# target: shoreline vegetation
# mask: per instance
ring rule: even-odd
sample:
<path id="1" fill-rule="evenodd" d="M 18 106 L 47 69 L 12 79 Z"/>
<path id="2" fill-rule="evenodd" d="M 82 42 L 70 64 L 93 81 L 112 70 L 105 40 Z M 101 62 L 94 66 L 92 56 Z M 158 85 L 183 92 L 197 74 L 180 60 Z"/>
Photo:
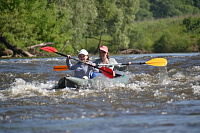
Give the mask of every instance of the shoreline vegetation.
<path id="1" fill-rule="evenodd" d="M 135 54 L 156 53 L 163 53 L 188 52 L 199 52 L 200 48 L 200 28 L 200 18 L 200 14 L 195 14 L 197 15 L 189 15 L 178 17 L 166 18 L 154 20 L 136 22 L 135 21 L 133 25 L 135 33 L 131 34 L 130 36 L 140 35 L 141 37 L 137 38 L 132 45 L 132 48 L 123 49 L 119 51 L 115 52 L 111 51 L 112 54 Z M 51 54 L 45 52 L 40 50 L 41 47 L 37 47 L 32 49 L 28 50 L 31 54 L 36 56 L 37 57 L 42 57 L 51 56 Z M 1 58 L 7 58 L 12 57 L 13 52 L 9 49 L 0 52 Z M 97 43 L 98 41 L 99 40 L 90 39 L 89 43 Z M 185 27 L 184 22 L 185 21 L 189 21 L 187 22 L 191 25 Z M 89 47 L 89 49 L 94 48 L 94 47 L 87 44 L 86 48 L 87 47 Z M 155 51 L 151 50 L 154 46 L 157 50 Z M 194 27 L 192 24 L 199 26 L 196 28 L 191 28 Z M 164 44 L 168 45 L 164 48 Z M 54 44 L 50 46 L 54 47 Z M 198 23 L 194 23 L 193 21 L 197 22 Z"/>
<path id="2" fill-rule="evenodd" d="M 145 0 L 136 0 L 124 1 L 123 3 L 114 1 L 101 1 L 97 0 L 87 1 L 81 1 L 65 0 L 61 3 L 54 1 L 27 0 L 23 1 L 17 0 L 10 2 L 3 0 L 0 4 L 1 13 L 0 18 L 2 20 L 0 23 L 0 58 L 19 57 L 43 57 L 53 55 L 39 49 L 44 46 L 54 46 L 58 51 L 66 54 L 77 55 L 77 51 L 84 48 L 92 55 L 96 55 L 98 52 L 98 48 L 102 45 L 108 46 L 110 54 L 134 54 L 157 53 L 173 53 L 196 52 L 200 52 L 200 4 L 195 0 L 188 2 L 184 0 L 164 0 L 151 1 Z M 167 8 L 160 8 L 161 5 Z M 170 9 L 166 7 L 175 7 Z"/>

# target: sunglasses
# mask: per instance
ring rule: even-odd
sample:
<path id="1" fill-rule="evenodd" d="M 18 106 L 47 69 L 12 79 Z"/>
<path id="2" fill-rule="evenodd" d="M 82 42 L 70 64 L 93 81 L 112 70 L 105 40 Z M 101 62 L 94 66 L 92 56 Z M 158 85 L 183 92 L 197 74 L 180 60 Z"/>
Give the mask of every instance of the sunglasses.
<path id="1" fill-rule="evenodd" d="M 104 51 L 99 51 L 100 54 L 106 54 L 106 52 Z"/>

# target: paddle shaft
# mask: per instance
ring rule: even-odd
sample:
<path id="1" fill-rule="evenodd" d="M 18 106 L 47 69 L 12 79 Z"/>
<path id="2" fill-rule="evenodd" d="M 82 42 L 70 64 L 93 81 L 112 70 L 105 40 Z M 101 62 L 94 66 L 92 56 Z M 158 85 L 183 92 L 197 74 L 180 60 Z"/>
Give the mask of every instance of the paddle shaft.
<path id="1" fill-rule="evenodd" d="M 164 58 L 156 58 L 152 59 L 146 62 L 132 63 L 131 64 L 127 63 L 123 63 L 109 64 L 104 64 L 98 66 L 102 66 L 117 65 L 130 65 L 139 64 L 140 65 L 145 64 L 153 66 L 166 66 L 167 64 L 167 60 Z"/>
<path id="2" fill-rule="evenodd" d="M 103 70 L 102 66 L 100 69 L 98 66 L 94 66 L 90 64 L 87 64 L 89 66 L 92 67 L 96 68 L 104 72 L 104 74 L 107 73 L 108 75 L 106 76 L 113 75 L 113 70 L 112 72 L 107 70 L 110 68 L 105 68 L 105 66 Z M 83 62 L 75 58 L 70 57 L 70 59 L 72 59 L 79 62 L 84 63 L 86 64 L 87 63 Z M 67 55 L 57 52 L 54 52 L 62 56 L 69 57 Z M 105 70 L 104 71 L 104 69 L 105 69 Z"/>
<path id="3" fill-rule="evenodd" d="M 53 52 L 56 53 L 62 56 L 69 57 L 67 55 L 57 52 Z"/>
<path id="4" fill-rule="evenodd" d="M 115 65 L 113 66 L 120 65 L 132 65 L 139 64 L 140 65 L 145 64 L 145 62 L 133 63 L 131 61 L 131 64 L 126 63 L 122 63 L 110 64 L 100 64 L 97 66 L 108 66 Z"/>
<path id="5" fill-rule="evenodd" d="M 131 64 L 125 63 L 120 64 L 123 65 L 131 65 L 140 64 L 138 65 L 147 64 L 145 62 L 133 63 L 132 61 Z"/>

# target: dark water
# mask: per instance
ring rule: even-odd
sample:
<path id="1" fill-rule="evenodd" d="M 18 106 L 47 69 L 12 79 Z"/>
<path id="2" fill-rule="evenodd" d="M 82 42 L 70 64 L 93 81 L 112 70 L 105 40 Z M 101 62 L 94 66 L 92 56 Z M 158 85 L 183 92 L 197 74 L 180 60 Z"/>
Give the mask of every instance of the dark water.
<path id="1" fill-rule="evenodd" d="M 200 55 L 197 53 L 189 54 L 157 54 L 135 55 L 123 55 L 114 57 L 118 62 L 125 63 L 129 61 L 134 62 L 145 62 L 151 59 L 159 57 L 168 59 L 168 63 L 167 67 L 157 67 L 146 65 L 133 65 L 124 72 L 130 76 L 130 83 L 126 85 L 122 84 L 114 84 L 106 82 L 107 78 L 103 78 L 101 82 L 91 89 L 87 89 L 83 88 L 78 91 L 72 89 L 66 88 L 62 90 L 49 90 L 56 84 L 59 79 L 67 74 L 73 75 L 73 71 L 69 71 L 56 72 L 51 69 L 56 65 L 65 65 L 65 58 L 61 57 L 57 58 L 27 59 L 0 59 L 0 132 L 14 133 L 33 132 L 68 132 L 66 133 L 83 132 L 102 133 L 107 132 L 111 133 L 138 132 L 145 133 L 149 132 L 182 133 L 187 132 L 200 133 Z M 91 57 L 92 60 L 98 57 Z"/>

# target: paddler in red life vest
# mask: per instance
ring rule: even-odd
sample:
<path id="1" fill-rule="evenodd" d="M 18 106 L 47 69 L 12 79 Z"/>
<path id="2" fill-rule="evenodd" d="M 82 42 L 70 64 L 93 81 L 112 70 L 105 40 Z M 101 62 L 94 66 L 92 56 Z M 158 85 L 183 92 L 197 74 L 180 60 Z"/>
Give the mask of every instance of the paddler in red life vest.
<path id="1" fill-rule="evenodd" d="M 74 78 L 75 77 L 81 78 L 88 79 L 91 71 L 98 73 L 99 71 L 99 69 L 92 67 L 91 67 L 86 64 L 94 65 L 92 66 L 96 65 L 94 64 L 90 61 L 89 60 L 89 55 L 87 51 L 88 50 L 83 49 L 79 51 L 78 57 L 80 61 L 81 62 L 74 63 L 76 64 L 71 64 L 70 57 L 72 56 L 68 55 L 67 56 L 66 63 L 70 71 L 71 70 L 75 70 Z"/>

